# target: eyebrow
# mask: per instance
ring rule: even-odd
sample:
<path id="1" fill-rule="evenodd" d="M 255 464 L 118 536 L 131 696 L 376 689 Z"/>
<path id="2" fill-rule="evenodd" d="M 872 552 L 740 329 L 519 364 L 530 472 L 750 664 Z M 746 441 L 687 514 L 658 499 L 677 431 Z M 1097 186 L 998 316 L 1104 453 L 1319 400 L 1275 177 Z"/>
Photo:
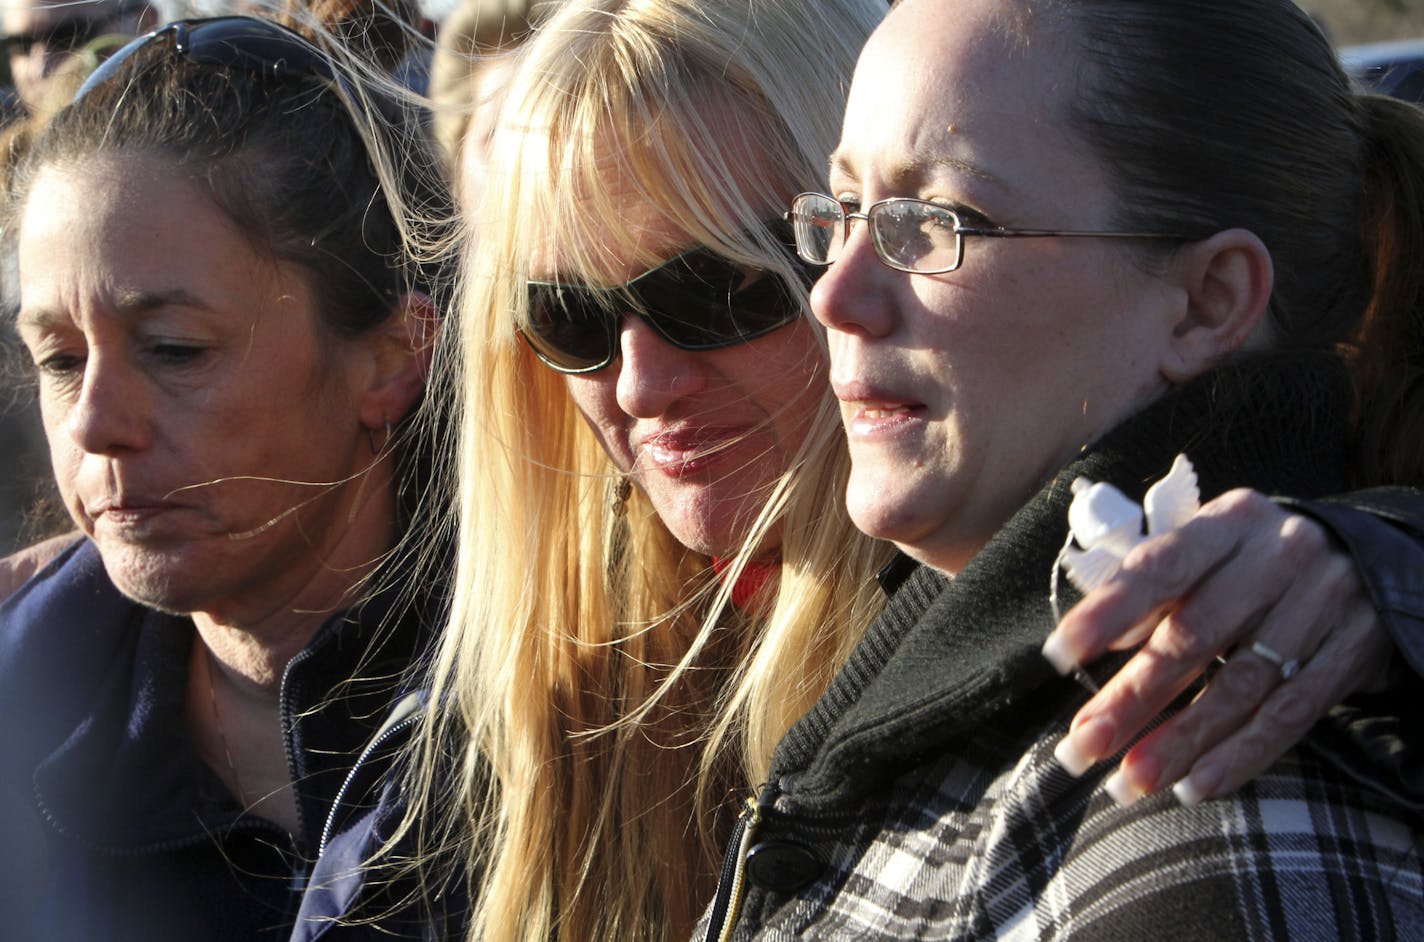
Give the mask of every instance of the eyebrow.
<path id="1" fill-rule="evenodd" d="M 203 311 L 213 311 L 212 305 L 182 289 L 175 289 L 167 291 L 152 291 L 128 290 L 119 292 L 111 308 L 119 315 L 125 317 L 137 317 L 152 311 L 166 307 L 183 307 Z M 69 321 L 68 316 L 57 310 L 48 308 L 22 308 L 16 318 L 16 326 L 43 329 L 58 327 Z"/>
<path id="2" fill-rule="evenodd" d="M 907 186 L 929 179 L 937 170 L 945 169 L 972 177 L 1000 188 L 1007 187 L 998 177 L 976 164 L 941 152 L 933 152 L 920 149 L 911 152 L 893 165 L 884 175 L 892 184 Z M 853 162 L 838 149 L 832 153 L 829 163 L 830 173 L 856 177 Z"/>

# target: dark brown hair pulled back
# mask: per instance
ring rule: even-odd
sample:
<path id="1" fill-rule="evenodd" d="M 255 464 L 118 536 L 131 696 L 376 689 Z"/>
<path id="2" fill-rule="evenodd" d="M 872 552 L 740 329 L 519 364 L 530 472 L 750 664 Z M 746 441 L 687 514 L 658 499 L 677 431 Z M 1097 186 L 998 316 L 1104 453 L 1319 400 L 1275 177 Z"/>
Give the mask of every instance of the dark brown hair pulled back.
<path id="1" fill-rule="evenodd" d="M 420 111 L 396 91 L 368 78 L 372 69 L 337 47 L 331 58 L 339 83 L 318 75 L 281 76 L 191 59 L 164 42 L 150 42 L 121 62 L 114 74 L 58 113 L 31 149 L 13 187 L 7 217 L 18 220 L 36 172 L 54 163 L 79 166 L 103 154 L 144 154 L 164 160 L 173 175 L 204 192 L 258 251 L 305 273 L 324 325 L 337 336 L 354 337 L 385 324 L 412 292 L 431 297 L 436 312 L 444 310 L 449 293 L 456 221 L 453 202 Z M 402 525 L 419 518 L 417 504 L 427 492 L 433 471 L 433 445 L 427 436 L 397 448 Z"/>
<path id="2" fill-rule="evenodd" d="M 1272 254 L 1276 277 L 1270 308 L 1273 347 L 1286 352 L 1338 349 L 1351 359 L 1358 384 L 1356 472 L 1362 484 L 1424 482 L 1424 384 L 1418 382 L 1424 333 L 1424 276 L 1416 270 L 1424 242 L 1424 114 L 1404 104 L 1356 93 L 1316 24 L 1290 0 L 1050 0 L 1038 12 L 1072 21 L 1087 68 L 1068 119 L 1113 175 L 1123 229 L 1211 234 L 1235 226 L 1255 232 Z"/>
<path id="3" fill-rule="evenodd" d="M 326 325 L 340 335 L 356 335 L 387 320 L 400 296 L 414 290 L 443 298 L 443 269 L 416 261 L 409 233 L 418 230 L 433 244 L 439 240 L 430 228 L 453 225 L 453 206 L 419 113 L 398 98 L 348 79 L 350 88 L 362 87 L 364 103 L 345 101 L 329 80 L 317 77 L 280 77 L 190 60 L 172 51 L 166 43 L 154 43 L 130 56 L 118 73 L 57 114 L 29 154 L 14 192 L 12 219 L 23 205 L 36 170 L 56 162 L 79 164 L 104 153 L 146 153 L 168 160 L 176 175 L 198 186 L 259 250 L 308 272 Z M 382 181 L 381 163 L 390 177 Z"/>

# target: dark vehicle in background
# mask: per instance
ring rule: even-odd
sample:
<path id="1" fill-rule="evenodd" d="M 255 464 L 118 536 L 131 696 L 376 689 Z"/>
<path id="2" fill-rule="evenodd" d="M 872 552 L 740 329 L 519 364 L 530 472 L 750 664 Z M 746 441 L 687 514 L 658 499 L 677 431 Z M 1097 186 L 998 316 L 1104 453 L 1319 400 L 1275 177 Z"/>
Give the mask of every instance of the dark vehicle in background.
<path id="1" fill-rule="evenodd" d="M 1339 53 L 1342 64 L 1355 81 L 1369 89 L 1417 104 L 1424 104 L 1424 39 L 1411 39 L 1341 47 Z"/>

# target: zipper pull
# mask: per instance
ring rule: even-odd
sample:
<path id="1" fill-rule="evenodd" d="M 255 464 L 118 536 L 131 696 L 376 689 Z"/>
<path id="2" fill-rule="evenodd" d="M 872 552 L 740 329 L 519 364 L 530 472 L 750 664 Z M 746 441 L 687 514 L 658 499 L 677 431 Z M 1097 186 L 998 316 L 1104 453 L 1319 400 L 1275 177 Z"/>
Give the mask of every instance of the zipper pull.
<path id="1" fill-rule="evenodd" d="M 745 872 L 748 853 L 763 818 L 763 811 L 771 806 L 776 794 L 775 785 L 768 781 L 759 794 L 747 797 L 729 841 L 721 869 L 704 942 L 727 942 L 737 920 L 745 891 Z"/>

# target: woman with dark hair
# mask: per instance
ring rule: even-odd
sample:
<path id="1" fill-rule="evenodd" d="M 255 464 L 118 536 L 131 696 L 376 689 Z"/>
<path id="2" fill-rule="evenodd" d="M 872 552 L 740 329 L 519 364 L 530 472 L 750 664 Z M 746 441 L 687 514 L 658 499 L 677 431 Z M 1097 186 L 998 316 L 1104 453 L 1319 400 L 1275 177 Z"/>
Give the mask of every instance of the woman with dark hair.
<path id="1" fill-rule="evenodd" d="M 19 334 L 35 364 L 54 472 L 66 506 L 84 536 L 0 607 L 0 702 L 14 721 L 0 737 L 7 814 L 34 845 L 5 857 L 28 888 L 29 913 L 6 909 L 6 930 L 45 939 L 283 939 L 320 837 L 351 764 L 376 731 L 427 629 L 428 595 L 411 591 L 395 548 L 410 528 L 429 475 L 430 449 L 407 443 L 403 424 L 421 400 L 443 284 L 435 257 L 453 212 L 419 114 L 361 78 L 363 66 L 271 22 L 239 17 L 173 23 L 128 45 L 98 70 L 36 143 L 16 187 L 11 216 L 20 254 Z"/>

